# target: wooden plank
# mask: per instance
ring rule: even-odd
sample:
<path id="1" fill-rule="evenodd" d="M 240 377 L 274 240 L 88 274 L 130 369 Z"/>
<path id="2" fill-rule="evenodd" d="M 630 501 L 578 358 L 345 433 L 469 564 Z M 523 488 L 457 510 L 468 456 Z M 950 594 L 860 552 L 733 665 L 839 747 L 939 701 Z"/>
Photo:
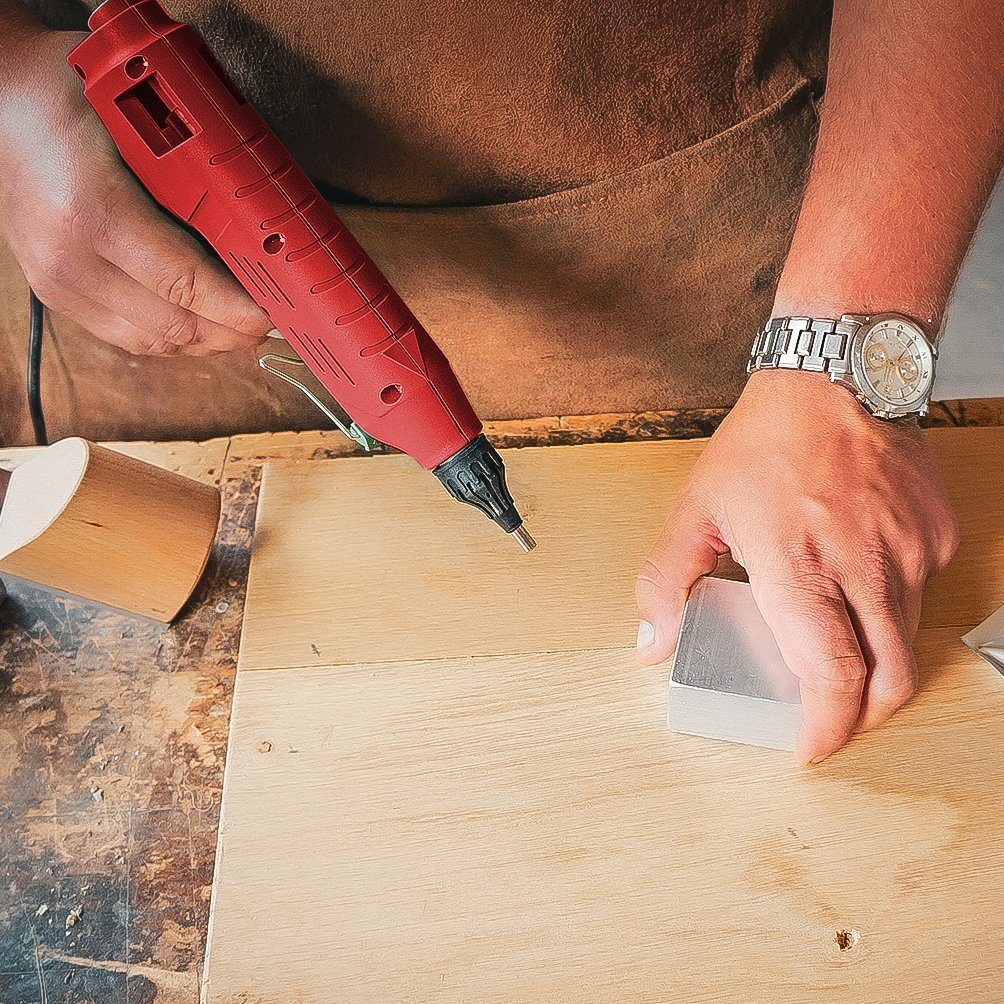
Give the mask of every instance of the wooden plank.
<path id="1" fill-rule="evenodd" d="M 507 456 L 512 479 L 543 546 L 528 558 L 448 500 L 402 457 L 270 467 L 263 488 L 230 739 L 205 984 L 207 1004 L 340 1001 L 805 1000 L 995 999 L 1004 955 L 1004 858 L 1004 763 L 997 754 L 1004 739 L 1004 681 L 960 644 L 960 631 L 1004 599 L 1004 499 L 991 471 L 1004 453 L 1004 430 L 950 430 L 931 435 L 962 520 L 964 544 L 955 566 L 931 590 L 918 643 L 922 694 L 885 729 L 861 737 L 818 769 L 800 770 L 788 755 L 671 734 L 665 724 L 667 669 L 639 670 L 631 648 L 633 573 L 701 444 L 679 443 L 516 451 Z"/>
<path id="2" fill-rule="evenodd" d="M 174 442 L 170 443 L 140 442 L 108 443 L 102 444 L 110 449 L 176 473 L 210 484 L 219 484 L 230 441 L 226 437 L 202 442 Z M 44 447 L 16 447 L 12 448 L 0 448 L 0 466 L 12 469 L 41 452 Z"/>
<path id="3" fill-rule="evenodd" d="M 265 469 L 240 663 L 245 670 L 455 656 L 459 638 L 467 656 L 615 647 L 631 643 L 636 629 L 633 580 L 676 494 L 704 444 L 695 440 L 514 450 L 505 453 L 510 485 L 540 546 L 525 556 L 480 514 L 458 505 L 407 457 L 377 457 L 321 463 L 282 463 Z M 1004 428 L 931 429 L 927 434 L 938 458 L 962 523 L 962 546 L 954 564 L 928 588 L 924 618 L 928 627 L 977 623 L 1004 600 L 1004 534 L 988 535 L 987 528 L 1004 526 L 1004 485 L 999 476 L 1004 450 Z"/>
<path id="4" fill-rule="evenodd" d="M 1004 957 L 1004 857 L 1004 762 L 998 754 L 1004 740 L 1004 681 L 963 647 L 954 629 L 924 629 L 918 645 L 923 692 L 889 727 L 862 737 L 818 769 L 800 770 L 786 754 L 671 734 L 664 723 L 667 669 L 639 670 L 629 649 L 239 673 L 233 713 L 205 984 L 207 1004 L 430 1001 L 804 1001 L 997 1000 Z"/>

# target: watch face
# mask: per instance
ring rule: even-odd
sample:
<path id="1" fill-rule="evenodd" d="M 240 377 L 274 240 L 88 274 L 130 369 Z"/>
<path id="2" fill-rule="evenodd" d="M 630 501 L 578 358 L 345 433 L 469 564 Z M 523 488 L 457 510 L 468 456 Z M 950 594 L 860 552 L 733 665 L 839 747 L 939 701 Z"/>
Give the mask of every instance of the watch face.
<path id="1" fill-rule="evenodd" d="M 862 391 L 881 408 L 894 414 L 907 414 L 918 409 L 930 392 L 934 375 L 934 352 L 920 328 L 905 318 L 893 315 L 874 318 L 856 333 L 852 355 L 852 368 Z"/>

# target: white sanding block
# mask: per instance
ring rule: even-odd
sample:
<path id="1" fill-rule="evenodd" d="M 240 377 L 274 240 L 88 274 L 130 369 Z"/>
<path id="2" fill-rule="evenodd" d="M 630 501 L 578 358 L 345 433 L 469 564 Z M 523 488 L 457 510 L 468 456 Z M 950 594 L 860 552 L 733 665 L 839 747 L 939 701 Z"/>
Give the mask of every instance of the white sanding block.
<path id="1" fill-rule="evenodd" d="M 748 583 L 706 576 L 694 585 L 686 606 L 671 673 L 668 702 L 668 724 L 672 731 L 781 750 L 792 750 L 802 719 L 797 678 L 787 669 L 769 627 L 760 614 Z"/>

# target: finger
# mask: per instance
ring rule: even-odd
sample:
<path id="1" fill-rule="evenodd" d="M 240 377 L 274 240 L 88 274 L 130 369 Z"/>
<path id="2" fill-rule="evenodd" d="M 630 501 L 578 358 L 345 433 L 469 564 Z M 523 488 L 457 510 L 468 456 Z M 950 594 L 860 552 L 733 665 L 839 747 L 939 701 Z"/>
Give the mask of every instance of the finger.
<path id="1" fill-rule="evenodd" d="M 858 719 L 862 693 L 867 674 L 866 667 L 839 584 L 823 576 L 815 576 L 806 582 L 793 575 L 784 581 L 763 583 L 751 576 L 751 583 L 758 608 L 771 629 L 786 665 L 799 680 L 803 717 L 803 723 L 796 742 L 795 755 L 803 763 L 817 763 L 841 747 L 851 734 Z"/>
<path id="2" fill-rule="evenodd" d="M 92 300 L 78 291 L 65 289 L 50 295 L 40 294 L 43 303 L 54 313 L 71 320 L 99 339 L 133 354 L 145 354 L 150 342 L 150 333 L 135 326 L 107 307 Z M 181 346 L 165 346 L 162 355 L 174 355 L 181 351 Z M 216 354 L 211 350 L 195 346 L 189 354 L 204 355 Z"/>
<path id="3" fill-rule="evenodd" d="M 913 633 L 908 631 L 903 610 L 897 600 L 890 598 L 877 599 L 870 597 L 858 601 L 852 592 L 848 597 L 856 630 L 869 673 L 855 732 L 863 732 L 879 726 L 910 700 L 917 688 L 917 666 L 910 642 Z M 920 604 L 910 600 L 911 606 Z"/>
<path id="4" fill-rule="evenodd" d="M 84 278 L 86 294 L 95 302 L 118 314 L 131 325 L 147 333 L 146 343 L 140 352 L 150 355 L 167 355 L 174 354 L 203 355 L 218 352 L 252 348 L 258 340 L 163 299 L 113 265 L 102 260 Z"/>
<path id="5" fill-rule="evenodd" d="M 132 212 L 128 212 L 102 235 L 98 250 L 110 262 L 164 300 L 189 310 L 222 326 L 240 332 L 258 342 L 273 327 L 272 323 L 233 276 L 191 236 L 163 217 L 152 203 L 138 201 Z"/>
<path id="6" fill-rule="evenodd" d="M 699 577 L 714 571 L 719 555 L 726 550 L 715 531 L 701 514 L 687 507 L 670 516 L 640 572 L 635 585 L 639 623 L 637 645 L 639 661 L 645 665 L 654 665 L 667 659 L 675 649 L 683 611 L 690 588 Z"/>

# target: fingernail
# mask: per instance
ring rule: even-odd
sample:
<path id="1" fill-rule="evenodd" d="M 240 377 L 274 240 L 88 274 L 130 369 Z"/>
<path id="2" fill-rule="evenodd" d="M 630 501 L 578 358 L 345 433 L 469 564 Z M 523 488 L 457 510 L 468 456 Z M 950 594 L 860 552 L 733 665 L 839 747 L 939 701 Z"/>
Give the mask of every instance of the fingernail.
<path id="1" fill-rule="evenodd" d="M 824 754 L 810 760 L 809 763 L 812 765 L 816 765 L 822 762 L 826 759 L 827 755 Z"/>
<path id="2" fill-rule="evenodd" d="M 653 625 L 649 621 L 641 620 L 638 627 L 636 646 L 638 651 L 642 651 L 648 648 L 654 643 L 655 637 L 655 630 Z"/>
<path id="3" fill-rule="evenodd" d="M 275 328 L 266 333 L 266 337 L 280 339 L 284 338 L 283 337 L 279 330 Z"/>

